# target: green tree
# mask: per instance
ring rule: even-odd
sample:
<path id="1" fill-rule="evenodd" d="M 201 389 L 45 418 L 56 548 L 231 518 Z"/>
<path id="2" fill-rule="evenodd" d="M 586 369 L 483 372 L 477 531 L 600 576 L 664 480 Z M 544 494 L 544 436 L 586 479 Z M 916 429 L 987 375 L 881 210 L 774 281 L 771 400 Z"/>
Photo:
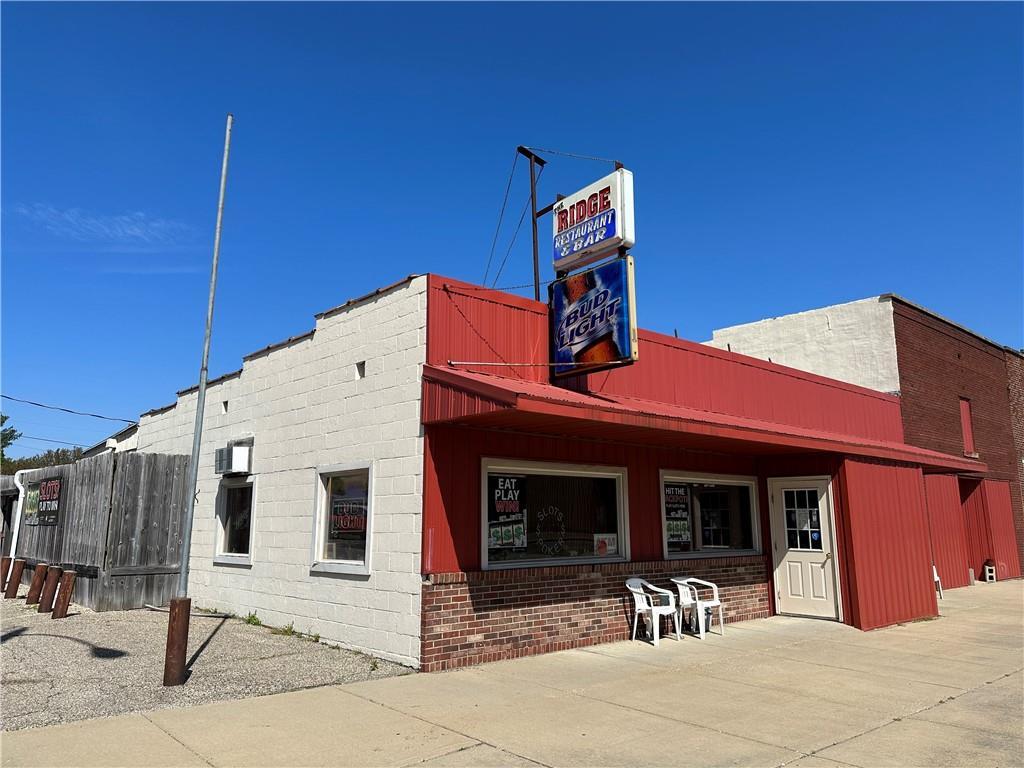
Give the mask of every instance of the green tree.
<path id="1" fill-rule="evenodd" d="M 48 450 L 43 453 L 31 456 L 12 459 L 5 456 L 2 460 L 2 466 L 0 470 L 3 474 L 12 474 L 17 471 L 25 469 L 32 469 L 74 463 L 82 457 L 83 449 L 77 447 L 73 448 L 61 448 Z"/>
<path id="2" fill-rule="evenodd" d="M 15 428 L 5 426 L 9 418 L 6 414 L 0 414 L 0 461 L 6 462 L 6 450 L 11 444 L 19 439 L 23 435 Z"/>

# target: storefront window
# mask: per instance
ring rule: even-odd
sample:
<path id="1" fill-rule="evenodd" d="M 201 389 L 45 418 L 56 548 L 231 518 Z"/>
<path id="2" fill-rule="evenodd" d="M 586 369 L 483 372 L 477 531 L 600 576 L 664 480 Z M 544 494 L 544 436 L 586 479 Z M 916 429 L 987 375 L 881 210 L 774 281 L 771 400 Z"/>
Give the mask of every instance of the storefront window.
<path id="1" fill-rule="evenodd" d="M 485 562 L 490 565 L 586 560 L 626 559 L 626 547 L 624 524 L 624 470 L 559 465 L 490 463 L 484 466 L 484 510 Z"/>
<path id="2" fill-rule="evenodd" d="M 369 573 L 372 491 L 371 469 L 367 465 L 354 468 L 324 469 L 318 470 L 318 508 L 315 552 L 313 570 L 348 573 Z"/>
<path id="3" fill-rule="evenodd" d="M 661 485 L 665 551 L 666 557 L 703 556 L 721 555 L 729 551 L 752 552 L 757 550 L 756 485 L 754 479 L 704 476 L 676 476 L 663 472 Z"/>

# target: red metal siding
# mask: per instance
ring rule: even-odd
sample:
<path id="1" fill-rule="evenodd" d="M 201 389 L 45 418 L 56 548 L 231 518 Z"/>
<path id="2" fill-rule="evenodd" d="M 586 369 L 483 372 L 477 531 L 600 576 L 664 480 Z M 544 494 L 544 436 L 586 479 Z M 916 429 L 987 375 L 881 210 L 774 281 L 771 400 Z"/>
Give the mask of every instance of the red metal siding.
<path id="1" fill-rule="evenodd" d="M 874 440 L 902 442 L 903 431 L 898 398 L 737 354 L 647 331 L 640 331 L 640 360 L 634 365 L 566 380 L 566 386 L 595 393 L 638 398 L 711 412 Z M 459 365 L 458 370 L 497 375 L 538 382 L 548 381 L 548 311 L 545 304 L 431 275 L 429 279 L 428 304 L 427 363 L 444 368 L 451 361 L 466 363 L 498 363 L 502 365 Z"/>
<path id="2" fill-rule="evenodd" d="M 924 479 L 933 557 L 944 589 L 968 586 L 968 565 L 970 558 L 968 553 L 967 536 L 957 477 L 953 475 L 926 475 Z"/>
<path id="3" fill-rule="evenodd" d="M 1010 491 L 1010 484 L 1004 481 L 986 480 L 983 483 L 992 549 L 991 556 L 996 565 L 997 579 L 1015 578 L 1020 577 L 1021 572 L 1016 543 Z"/>
<path id="4" fill-rule="evenodd" d="M 547 334 L 548 318 L 546 305 L 509 294 L 486 289 L 456 280 L 430 275 L 428 279 L 427 334 L 427 364 L 447 367 L 450 361 L 500 363 L 546 363 L 549 355 Z M 535 381 L 549 381 L 548 368 L 532 366 L 483 366 L 461 365 L 459 369 Z"/>
<path id="5" fill-rule="evenodd" d="M 727 456 L 650 447 L 561 438 L 499 431 L 437 425 L 426 427 L 426 467 L 424 491 L 424 546 L 423 573 L 472 572 L 481 568 L 481 529 L 480 486 L 481 461 L 484 457 L 604 465 L 627 468 L 631 560 L 656 561 L 663 559 L 661 513 L 659 493 L 659 469 L 669 469 L 751 476 L 757 473 L 756 460 L 742 456 Z M 763 539 L 767 543 L 769 534 L 766 498 L 762 490 L 759 506 Z"/>
<path id="6" fill-rule="evenodd" d="M 577 378 L 580 384 L 593 393 L 634 397 L 805 428 L 887 441 L 902 442 L 903 435 L 898 398 L 741 355 L 646 331 L 640 331 L 640 358 L 634 365 Z"/>
<path id="7" fill-rule="evenodd" d="M 986 507 L 984 489 L 981 481 L 961 478 L 959 482 L 961 501 L 965 523 L 969 561 L 968 567 L 973 568 L 976 578 L 982 578 L 984 561 L 991 557 L 992 547 L 991 534 Z"/>
<path id="8" fill-rule="evenodd" d="M 851 555 L 849 565 L 852 624 L 866 630 L 938 614 L 933 580 L 922 474 L 918 468 L 847 459 L 842 470 L 845 499 L 843 526 L 847 552 Z"/>

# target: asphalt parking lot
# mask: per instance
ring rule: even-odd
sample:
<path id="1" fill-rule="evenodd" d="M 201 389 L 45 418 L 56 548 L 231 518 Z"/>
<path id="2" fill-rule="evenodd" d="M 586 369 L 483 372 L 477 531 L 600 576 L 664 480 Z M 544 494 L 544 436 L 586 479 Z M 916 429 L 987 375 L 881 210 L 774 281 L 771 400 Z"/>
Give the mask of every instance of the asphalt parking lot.
<path id="1" fill-rule="evenodd" d="M 189 655 L 194 658 L 187 685 L 164 689 L 162 675 L 167 626 L 167 613 L 144 610 L 95 613 L 75 605 L 67 618 L 55 621 L 21 599 L 0 601 L 0 684 L 3 690 L 0 730 L 9 731 L 114 715 L 266 695 L 312 687 L 368 680 L 409 672 L 405 667 L 293 635 L 277 634 L 265 627 L 249 625 L 239 619 L 195 615 L 190 622 Z"/>

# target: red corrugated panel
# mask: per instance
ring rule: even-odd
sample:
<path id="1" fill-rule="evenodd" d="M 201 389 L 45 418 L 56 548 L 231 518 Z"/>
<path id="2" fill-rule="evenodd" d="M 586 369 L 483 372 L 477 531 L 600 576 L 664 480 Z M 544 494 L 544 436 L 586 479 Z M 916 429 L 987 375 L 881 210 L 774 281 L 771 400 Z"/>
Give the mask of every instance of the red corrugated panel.
<path id="1" fill-rule="evenodd" d="M 734 456 L 500 431 L 437 425 L 426 427 L 423 539 L 424 543 L 423 572 L 430 573 L 477 571 L 481 564 L 481 459 L 488 457 L 626 467 L 628 473 L 629 530 L 632 561 L 659 561 L 663 559 L 659 474 L 660 469 L 752 476 L 757 474 L 755 459 L 749 456 Z M 762 532 L 769 531 L 767 505 L 763 497 L 759 499 Z"/>
<path id="2" fill-rule="evenodd" d="M 629 366 L 581 377 L 569 377 L 565 385 L 593 393 L 641 399 L 692 409 L 889 442 L 902 442 L 903 432 L 898 398 L 737 354 L 647 331 L 640 331 L 640 361 Z M 510 377 L 523 381 L 544 382 L 549 380 L 548 310 L 545 304 L 433 275 L 429 279 L 428 304 L 427 363 L 436 366 L 448 366 L 450 361 L 462 363 L 457 369 Z M 465 363 L 499 363 L 503 365 L 474 365 Z M 524 362 L 532 365 L 505 366 Z"/>
<path id="3" fill-rule="evenodd" d="M 984 488 L 980 480 L 976 480 L 961 478 L 959 481 L 961 501 L 965 523 L 969 563 L 969 567 L 973 569 L 977 579 L 982 578 L 984 561 L 991 557 L 992 547 L 991 534 L 985 502 Z"/>
<path id="4" fill-rule="evenodd" d="M 853 606 L 853 623 L 861 629 L 871 629 L 938 614 L 933 580 L 922 474 L 918 468 L 847 459 L 843 466 L 844 505 L 844 531 L 850 553 L 850 600 Z"/>
<path id="5" fill-rule="evenodd" d="M 540 432 L 555 423 L 573 435 L 623 439 L 623 428 L 638 432 L 642 440 L 653 441 L 664 435 L 688 436 L 691 441 L 686 447 L 697 447 L 692 441 L 700 439 L 706 448 L 709 440 L 734 444 L 744 442 L 746 451 L 817 450 L 913 463 L 947 470 L 984 471 L 984 465 L 967 458 L 949 456 L 895 442 L 887 442 L 773 422 L 618 395 L 597 395 L 568 390 L 553 385 L 427 365 L 423 367 L 424 389 L 424 422 L 463 420 L 472 417 L 475 423 L 528 430 L 538 429 L 537 420 L 541 420 Z M 472 411 L 473 404 L 480 404 L 480 412 Z M 460 398 L 453 393 L 462 389 L 465 394 Z M 494 402 L 504 403 L 504 407 L 493 407 Z"/>
<path id="6" fill-rule="evenodd" d="M 548 360 L 547 305 L 502 292 L 489 290 L 456 280 L 430 275 L 428 279 L 428 302 L 427 363 L 446 367 L 450 361 L 496 363 L 543 363 Z M 546 367 L 532 366 L 483 366 L 461 365 L 460 370 L 477 371 L 531 381 L 547 381 L 550 373 Z"/>
<path id="7" fill-rule="evenodd" d="M 1016 578 L 1022 574 L 1018 555 L 1009 482 L 986 479 L 983 483 L 992 549 L 991 555 L 996 565 L 997 579 Z"/>
<path id="8" fill-rule="evenodd" d="M 925 475 L 926 500 L 934 561 L 944 589 L 968 586 L 969 557 L 964 515 L 960 499 L 958 479 L 955 475 L 935 475 Z"/>

